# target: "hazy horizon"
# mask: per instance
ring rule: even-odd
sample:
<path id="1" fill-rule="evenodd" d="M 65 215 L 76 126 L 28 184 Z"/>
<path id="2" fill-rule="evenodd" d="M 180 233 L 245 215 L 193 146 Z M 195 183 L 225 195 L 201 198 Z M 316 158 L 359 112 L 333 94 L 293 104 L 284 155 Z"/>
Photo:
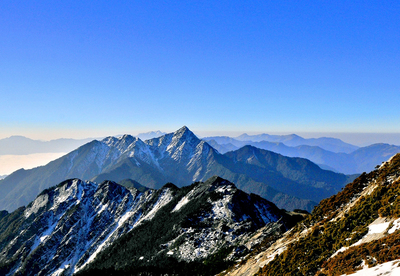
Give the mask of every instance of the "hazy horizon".
<path id="1" fill-rule="evenodd" d="M 18 134 L 33 138 L 60 137 L 87 138 L 160 129 L 170 133 L 185 124 L 198 133 L 232 133 L 237 132 L 296 133 L 399 133 L 400 111 L 397 104 L 400 100 L 400 40 L 398 34 L 400 3 L 370 1 L 356 2 L 338 1 L 332 2 L 310 1 L 306 3 L 295 1 L 273 2 L 213 1 L 189 2 L 155 1 L 139 2 L 112 2 L 99 0 L 95 2 L 3 2 L 0 10 L 2 43 L 0 47 L 0 91 L 3 105 L 0 111 L 0 137 Z"/>
<path id="2" fill-rule="evenodd" d="M 362 147 L 377 143 L 386 143 L 400 146 L 400 133 L 331 133 L 295 133 L 290 132 L 286 133 L 266 133 L 273 135 L 273 134 L 277 135 L 296 134 L 304 138 L 311 138 L 328 137 L 337 138 L 347 143 Z M 30 169 L 39 166 L 45 165 L 49 162 L 54 160 L 68 153 L 69 152 L 62 152 L 58 153 L 39 153 L 23 155 L 0 155 L 0 175 L 7 175 L 21 168 Z M 211 136 L 225 136 L 236 137 L 246 132 L 228 132 L 223 133 L 209 132 L 204 132 L 200 133 L 195 131 L 193 132 L 200 138 Z M 247 132 L 247 134 L 252 135 L 265 133 L 267 132 Z M 137 135 L 140 133 L 123 133 L 126 134 Z M 122 133 L 115 135 L 105 135 L 108 136 L 113 136 L 122 135 Z M 98 140 L 104 137 L 97 137 Z M 66 137 L 58 137 L 62 139 Z M 42 141 L 50 141 L 46 140 L 42 139 Z M 31 137 L 26 137 L 31 139 Z M 92 137 L 90 138 L 97 139 Z"/>
<path id="3" fill-rule="evenodd" d="M 197 131 L 188 126 L 190 130 L 194 132 L 199 138 L 214 136 L 228 136 L 234 138 L 243 134 L 256 135 L 260 134 L 279 135 L 286 135 L 295 134 L 305 138 L 315 138 L 328 137 L 340 139 L 344 142 L 361 147 L 377 143 L 386 143 L 396 145 L 400 145 L 400 133 L 373 133 L 339 132 L 290 132 L 292 131 L 284 132 L 250 131 Z M 29 136 L 21 134 L 17 134 L 1 137 L 0 135 L 0 140 L 12 137 L 13 136 L 22 136 L 33 140 L 48 141 L 60 139 L 74 139 L 78 140 L 89 139 L 102 139 L 109 136 L 120 136 L 126 134 L 134 136 L 141 134 L 158 131 L 166 133 L 170 133 L 175 131 L 180 128 L 177 128 L 173 130 L 163 131 L 162 129 L 158 129 L 142 132 L 127 132 L 115 134 L 83 136 L 63 136 L 47 137 L 43 135 L 37 135 Z"/>

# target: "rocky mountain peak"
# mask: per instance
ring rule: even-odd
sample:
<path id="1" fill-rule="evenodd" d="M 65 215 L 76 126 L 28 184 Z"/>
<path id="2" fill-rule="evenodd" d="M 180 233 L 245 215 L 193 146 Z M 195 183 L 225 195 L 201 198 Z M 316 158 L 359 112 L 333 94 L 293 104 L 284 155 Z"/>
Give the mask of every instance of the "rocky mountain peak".
<path id="1" fill-rule="evenodd" d="M 211 186 L 212 188 L 216 188 L 224 186 L 229 186 L 235 188 L 236 188 L 234 184 L 229 181 L 218 176 L 213 176 L 207 180 L 204 184 L 207 185 Z"/>
<path id="2" fill-rule="evenodd" d="M 132 144 L 138 142 L 136 141 L 140 141 L 142 142 L 139 138 L 131 136 L 131 135 L 126 134 L 119 138 L 117 144 L 115 146 L 121 149 L 125 149 L 125 150 L 129 148 Z"/>
<path id="3" fill-rule="evenodd" d="M 173 140 L 189 141 L 193 140 L 197 142 L 200 142 L 200 138 L 199 140 L 197 137 L 188 127 L 184 126 L 183 127 L 179 129 L 175 132 L 173 134 Z"/>
<path id="4" fill-rule="evenodd" d="M 131 135 L 126 134 L 119 138 L 113 137 L 107 137 L 101 141 L 113 150 L 117 150 L 120 154 L 122 154 L 128 151 L 133 151 L 131 150 L 137 151 L 143 149 L 147 147 L 146 145 L 140 138 L 131 136 Z"/>
<path id="5" fill-rule="evenodd" d="M 170 142 L 166 148 L 166 150 L 168 153 L 174 160 L 179 162 L 183 160 L 191 159 L 196 150 L 196 148 L 202 141 L 192 132 L 185 126 L 184 126 L 172 134 Z"/>
<path id="6" fill-rule="evenodd" d="M 107 137 L 100 141 L 103 142 L 105 144 L 110 146 L 115 144 L 116 142 L 117 144 L 118 138 L 112 136 L 108 136 L 110 137 Z"/>
<path id="7" fill-rule="evenodd" d="M 137 137 L 133 137 L 133 136 L 128 134 L 124 134 L 120 139 L 121 141 L 125 141 L 128 143 L 134 142 L 133 141 L 138 139 Z"/>

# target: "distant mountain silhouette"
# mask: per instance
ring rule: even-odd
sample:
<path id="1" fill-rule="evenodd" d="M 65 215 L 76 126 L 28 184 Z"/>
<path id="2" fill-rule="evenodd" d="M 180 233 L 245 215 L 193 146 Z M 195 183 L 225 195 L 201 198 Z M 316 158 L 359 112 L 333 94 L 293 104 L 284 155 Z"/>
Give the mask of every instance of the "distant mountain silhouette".
<path id="1" fill-rule="evenodd" d="M 24 155 L 38 153 L 48 153 L 65 152 L 69 152 L 86 143 L 94 139 L 59 139 L 47 141 L 34 140 L 23 136 L 12 136 L 8 138 L 0 139 L 0 155 Z"/>
<path id="2" fill-rule="evenodd" d="M 322 168 L 346 174 L 358 174 L 364 172 L 373 170 L 375 166 L 380 164 L 395 154 L 400 152 L 400 147 L 387 144 L 375 144 L 365 147 L 359 148 L 350 153 L 328 151 L 318 146 L 303 145 L 295 146 L 289 146 L 281 142 L 275 142 L 261 141 L 257 142 L 247 141 L 240 141 L 230 137 L 216 136 L 218 137 L 210 137 L 202 138 L 206 141 L 221 153 L 225 153 L 229 151 L 236 150 L 246 145 L 251 145 L 258 148 L 272 151 L 290 157 L 299 157 L 308 159 L 317 164 Z"/>
<path id="3" fill-rule="evenodd" d="M 339 139 L 335 138 L 326 137 L 316 138 L 309 138 L 307 139 L 295 134 L 285 135 L 271 135 L 267 134 L 251 135 L 243 134 L 235 138 L 237 139 L 235 140 L 244 141 L 260 142 L 262 141 L 283 143 L 287 146 L 294 147 L 302 145 L 316 146 L 329 151 L 338 153 L 341 152 L 348 153 L 352 152 L 358 148 L 357 146 L 346 143 Z"/>
<path id="4" fill-rule="evenodd" d="M 150 131 L 152 132 L 140 133 L 139 134 L 135 136 L 139 138 L 142 140 L 146 140 L 159 137 L 166 134 L 165 132 L 157 131 Z"/>

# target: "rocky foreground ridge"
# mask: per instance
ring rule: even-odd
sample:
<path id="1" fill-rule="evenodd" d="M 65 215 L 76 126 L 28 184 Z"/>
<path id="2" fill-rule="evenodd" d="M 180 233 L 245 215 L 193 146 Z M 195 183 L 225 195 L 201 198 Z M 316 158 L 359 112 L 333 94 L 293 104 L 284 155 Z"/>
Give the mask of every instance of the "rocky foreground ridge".
<path id="1" fill-rule="evenodd" d="M 279 235 L 290 227 L 290 216 L 266 200 L 253 194 L 247 194 L 238 189 L 230 182 L 218 177 L 213 177 L 205 182 L 197 182 L 189 186 L 179 188 L 172 184 L 166 184 L 159 190 L 145 189 L 141 192 L 134 188 L 127 188 L 111 181 L 98 183 L 76 179 L 67 180 L 54 187 L 45 190 L 32 202 L 26 207 L 22 207 L 11 213 L 4 211 L 0 212 L 0 275 L 70 275 L 76 273 L 81 275 L 96 274 L 100 271 L 109 275 L 135 271 L 157 271 L 161 269 L 176 273 L 183 269 L 190 271 L 201 269 L 203 275 L 220 271 L 252 248 L 257 242 L 247 243 L 251 236 L 259 229 L 265 227 L 260 237 Z"/>
<path id="2" fill-rule="evenodd" d="M 221 275 L 347 275 L 355 272 L 359 275 L 396 275 L 399 271 L 400 255 L 400 155 L 399 153 L 370 173 L 365 173 L 348 185 L 339 193 L 322 201 L 304 221 L 298 223 L 296 227 L 284 234 L 282 238 L 269 244 L 265 241 L 266 246 L 250 253 L 238 264 L 220 274 Z"/>

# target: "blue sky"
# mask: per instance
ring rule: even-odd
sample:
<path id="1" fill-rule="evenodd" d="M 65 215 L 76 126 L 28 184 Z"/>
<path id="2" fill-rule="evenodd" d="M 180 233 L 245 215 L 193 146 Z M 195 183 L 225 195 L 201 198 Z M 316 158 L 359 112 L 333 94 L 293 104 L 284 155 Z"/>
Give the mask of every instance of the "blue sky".
<path id="1" fill-rule="evenodd" d="M 200 134 L 281 133 L 330 132 L 353 133 L 399 133 L 400 119 L 400 2 L 396 1 L 0 1 L 0 8 L 0 128 L 0 138 L 18 134 L 46 140 L 63 137 L 83 138 L 129 133 L 134 134 L 152 130 L 173 131 L 184 125 Z"/>

